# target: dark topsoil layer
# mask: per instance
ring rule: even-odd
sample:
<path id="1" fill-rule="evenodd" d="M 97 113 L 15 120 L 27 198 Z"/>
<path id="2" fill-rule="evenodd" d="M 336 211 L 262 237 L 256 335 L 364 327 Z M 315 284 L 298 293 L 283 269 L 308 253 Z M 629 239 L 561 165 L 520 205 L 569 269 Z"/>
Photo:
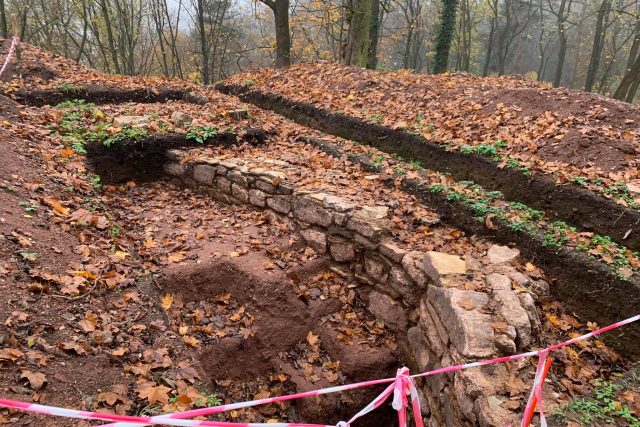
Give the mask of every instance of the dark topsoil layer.
<path id="1" fill-rule="evenodd" d="M 46 105 L 56 105 L 67 100 L 82 99 L 95 104 L 134 102 L 139 103 L 158 103 L 173 100 L 189 102 L 202 105 L 206 103 L 206 99 L 194 95 L 182 89 L 164 88 L 153 89 L 139 88 L 123 89 L 97 85 L 87 85 L 74 89 L 49 89 L 33 90 L 19 89 L 10 93 L 15 100 L 26 105 L 38 107 Z"/>
<path id="2" fill-rule="evenodd" d="M 365 143 L 388 153 L 397 153 L 405 158 L 419 161 L 423 167 L 449 173 L 457 180 L 472 180 L 487 188 L 501 191 L 507 199 L 521 201 L 533 207 L 553 213 L 559 218 L 586 230 L 591 230 L 602 235 L 607 235 L 617 242 L 633 249 L 640 249 L 640 213 L 618 204 L 611 200 L 572 184 L 556 185 L 553 177 L 545 175 L 526 176 L 519 171 L 508 168 L 500 169 L 495 162 L 483 156 L 453 151 L 447 151 L 438 144 L 428 141 L 423 137 L 373 124 L 349 116 L 332 113 L 309 104 L 292 101 L 281 96 L 263 93 L 244 86 L 218 84 L 217 88 L 225 93 L 236 95 L 242 100 L 287 116 L 299 123 L 343 138 Z"/>
<path id="3" fill-rule="evenodd" d="M 86 144 L 87 160 L 93 172 L 100 175 L 102 183 L 118 183 L 133 179 L 143 181 L 158 180 L 162 175 L 162 167 L 167 161 L 167 150 L 174 149 L 207 145 L 216 145 L 231 146 L 236 144 L 245 143 L 257 146 L 264 144 L 269 136 L 262 129 L 250 128 L 245 132 L 240 142 L 235 133 L 221 133 L 207 139 L 202 144 L 188 138 L 182 134 L 153 134 L 141 141 L 124 140 L 108 147 L 99 142 L 91 142 Z"/>

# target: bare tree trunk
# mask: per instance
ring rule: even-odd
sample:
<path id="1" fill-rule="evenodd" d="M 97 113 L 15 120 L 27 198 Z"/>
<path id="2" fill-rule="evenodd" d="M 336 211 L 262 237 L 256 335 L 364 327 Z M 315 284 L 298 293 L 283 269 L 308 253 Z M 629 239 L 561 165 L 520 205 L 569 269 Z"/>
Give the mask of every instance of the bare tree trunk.
<path id="1" fill-rule="evenodd" d="M 85 45 L 87 40 L 89 21 L 88 16 L 87 7 L 85 2 L 82 2 L 82 18 L 83 24 L 82 37 L 80 42 L 77 47 L 78 47 L 78 52 L 75 58 L 76 63 L 80 61 L 84 52 Z"/>
<path id="2" fill-rule="evenodd" d="M 110 55 L 114 65 L 115 73 L 120 74 L 121 70 L 116 49 L 112 27 L 111 19 L 106 1 L 107 0 L 100 0 L 100 4 L 101 10 L 105 25 L 107 33 L 108 42 Z"/>
<path id="3" fill-rule="evenodd" d="M 206 86 L 211 83 L 211 79 L 209 67 L 209 47 L 207 40 L 205 22 L 205 9 L 204 0 L 197 0 L 197 7 L 196 11 L 201 53 L 202 59 L 202 70 L 203 82 Z"/>
<path id="4" fill-rule="evenodd" d="M 585 91 L 589 92 L 592 91 L 596 78 L 597 72 L 600 64 L 600 60 L 604 44 L 606 25 L 611 8 L 611 0 L 603 0 L 600 6 L 597 17 L 594 39 L 585 85 Z"/>
<path id="5" fill-rule="evenodd" d="M 8 38 L 8 29 L 6 13 L 5 6 L 5 0 L 0 0 L 0 35 L 4 38 Z"/>
<path id="6" fill-rule="evenodd" d="M 290 52 L 291 50 L 291 43 L 289 19 L 289 0 L 274 0 L 275 2 L 274 16 L 275 20 L 276 44 L 276 66 L 279 68 L 290 66 L 291 62 Z"/>
<path id="7" fill-rule="evenodd" d="M 629 90 L 626 98 L 626 102 L 631 103 L 632 103 L 637 93 L 640 86 L 640 76 L 638 76 L 635 81 L 631 86 Z"/>
<path id="8" fill-rule="evenodd" d="M 369 48 L 366 68 L 371 69 L 376 69 L 378 60 L 377 56 L 381 24 L 381 15 L 380 0 L 372 0 L 371 9 L 371 20 L 369 34 Z"/>
<path id="9" fill-rule="evenodd" d="M 559 42 L 558 61 L 556 68 L 555 76 L 553 84 L 554 87 L 559 87 L 562 81 L 562 77 L 565 61 L 567 49 L 567 38 L 565 24 L 567 17 L 570 13 L 572 0 L 569 0 L 568 5 L 566 0 L 561 0 L 558 12 L 556 15 L 557 21 L 557 26 Z"/>
<path id="10" fill-rule="evenodd" d="M 637 85 L 636 81 L 640 79 L 640 55 L 638 55 L 634 64 L 628 72 L 624 76 L 614 95 L 614 98 L 620 100 L 626 100 L 630 103 L 635 95 L 635 90 L 637 90 Z M 631 88 L 635 86 L 634 91 L 631 91 Z"/>
<path id="11" fill-rule="evenodd" d="M 151 2 L 151 11 L 152 17 L 158 38 L 159 47 L 161 56 L 160 61 L 160 65 L 164 76 L 169 78 L 170 74 L 164 35 L 165 29 L 164 12 L 167 7 L 166 0 L 157 0 L 157 2 Z"/>
<path id="12" fill-rule="evenodd" d="M 369 35 L 372 9 L 372 0 L 350 0 L 350 9 L 349 24 L 346 47 L 344 53 L 344 63 L 347 65 L 356 65 L 364 68 L 367 64 L 370 39 Z"/>
<path id="13" fill-rule="evenodd" d="M 489 67 L 493 50 L 494 40 L 497 27 L 498 7 L 498 0 L 488 0 L 489 7 L 492 11 L 493 15 L 490 21 L 490 29 L 487 44 L 485 57 L 482 70 L 482 76 L 486 77 L 488 74 Z"/>
<path id="14" fill-rule="evenodd" d="M 289 0 L 259 0 L 273 10 L 274 15 L 276 39 L 276 67 L 280 68 L 289 66 L 291 63 L 291 41 L 289 19 Z"/>

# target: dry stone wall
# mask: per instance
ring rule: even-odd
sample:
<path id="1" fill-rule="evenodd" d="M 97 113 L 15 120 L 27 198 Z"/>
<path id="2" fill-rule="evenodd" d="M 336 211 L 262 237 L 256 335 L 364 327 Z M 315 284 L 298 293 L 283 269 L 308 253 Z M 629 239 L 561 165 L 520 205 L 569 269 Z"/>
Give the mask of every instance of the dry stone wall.
<path id="1" fill-rule="evenodd" d="M 535 282 L 512 267 L 519 261 L 519 250 L 503 246 L 492 246 L 483 259 L 465 259 L 444 253 L 407 251 L 393 239 L 387 208 L 382 206 L 359 206 L 337 195 L 321 192 L 297 190 L 280 171 L 249 167 L 239 160 L 232 161 L 206 157 L 188 160 L 181 151 L 172 150 L 163 170 L 166 174 L 223 202 L 252 205 L 285 222 L 300 234 L 307 244 L 320 254 L 325 254 L 335 261 L 333 269 L 341 275 L 353 277 L 364 285 L 358 288 L 370 311 L 396 333 L 407 361 L 415 372 L 519 352 L 529 347 L 540 325 L 534 301 L 549 290 L 544 281 Z M 515 414 L 507 408 L 509 375 L 504 365 L 499 364 L 428 378 L 419 382 L 424 404 L 424 414 L 429 426 L 503 426 L 514 420 Z M 485 272 L 481 285 L 468 286 L 471 273 L 480 271 Z M 515 292 L 512 285 L 536 292 Z"/>

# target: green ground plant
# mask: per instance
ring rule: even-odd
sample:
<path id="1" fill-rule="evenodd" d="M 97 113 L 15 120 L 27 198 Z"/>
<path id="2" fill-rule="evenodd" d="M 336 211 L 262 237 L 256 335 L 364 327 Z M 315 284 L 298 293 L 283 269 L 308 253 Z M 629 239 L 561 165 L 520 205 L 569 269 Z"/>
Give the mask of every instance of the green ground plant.
<path id="1" fill-rule="evenodd" d="M 59 89 L 64 92 L 71 93 L 78 93 L 81 89 L 75 85 L 71 83 L 66 82 L 59 85 Z"/>
<path id="2" fill-rule="evenodd" d="M 623 389 L 622 385 L 604 381 L 596 380 L 595 384 L 596 386 L 591 396 L 578 399 L 560 408 L 554 415 L 562 422 L 574 421 L 586 426 L 590 426 L 598 424 L 619 425 L 625 425 L 631 427 L 640 427 L 640 418 L 634 415 L 627 404 L 618 398 L 617 393 Z"/>
<path id="3" fill-rule="evenodd" d="M 188 139 L 193 140 L 201 144 L 203 144 L 207 139 L 215 137 L 218 133 L 218 129 L 214 127 L 200 126 L 194 126 L 189 128 L 186 137 Z"/>

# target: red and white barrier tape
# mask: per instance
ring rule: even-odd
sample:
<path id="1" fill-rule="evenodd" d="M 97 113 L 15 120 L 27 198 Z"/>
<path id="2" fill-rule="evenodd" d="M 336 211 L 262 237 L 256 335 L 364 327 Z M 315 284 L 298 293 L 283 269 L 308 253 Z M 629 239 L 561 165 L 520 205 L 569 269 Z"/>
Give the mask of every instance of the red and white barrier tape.
<path id="1" fill-rule="evenodd" d="M 0 77 L 1 77 L 10 62 L 10 60 L 17 46 L 19 40 L 18 37 L 13 36 L 15 37 L 12 38 L 12 42 L 8 53 L 6 57 L 2 67 L 0 70 Z"/>
<path id="2" fill-rule="evenodd" d="M 542 425 L 546 425 L 542 408 L 542 387 L 552 359 L 546 357 L 550 352 L 593 337 L 606 332 L 640 320 L 640 314 L 627 319 L 544 349 L 525 353 L 441 368 L 431 371 L 410 376 L 407 368 L 399 369 L 396 377 L 362 382 L 289 395 L 199 409 L 151 417 L 128 416 L 97 412 L 81 411 L 4 399 L 0 399 L 0 406 L 40 414 L 73 418 L 101 420 L 116 422 L 109 427 L 139 427 L 151 425 L 231 427 L 349 427 L 354 420 L 378 408 L 393 394 L 392 406 L 398 413 L 400 427 L 406 427 L 407 423 L 406 411 L 410 398 L 416 426 L 423 427 L 418 396 L 413 379 L 462 370 L 469 368 L 518 360 L 530 357 L 539 357 L 533 388 L 526 407 L 521 426 L 529 427 L 536 405 L 539 405 Z M 335 426 L 294 423 L 244 423 L 189 420 L 195 417 L 215 414 L 232 410 L 356 389 L 382 384 L 390 384 L 378 397 L 347 422 L 341 421 Z"/>

